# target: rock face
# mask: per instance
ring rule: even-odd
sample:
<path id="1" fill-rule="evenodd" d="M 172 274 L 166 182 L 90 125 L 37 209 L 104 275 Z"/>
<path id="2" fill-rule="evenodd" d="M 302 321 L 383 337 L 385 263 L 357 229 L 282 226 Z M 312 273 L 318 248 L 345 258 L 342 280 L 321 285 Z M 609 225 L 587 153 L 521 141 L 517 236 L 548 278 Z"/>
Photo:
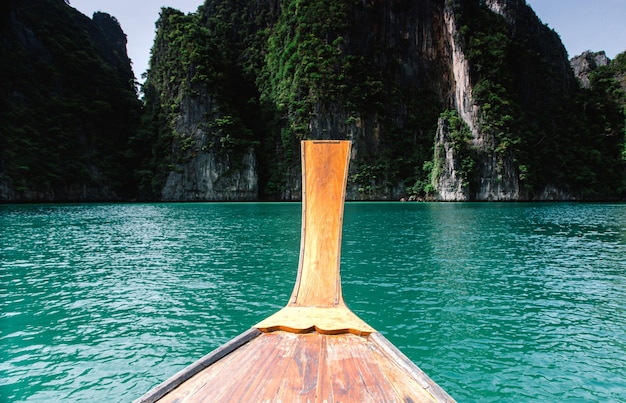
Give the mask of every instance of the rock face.
<path id="1" fill-rule="evenodd" d="M 601 66 L 608 66 L 610 61 L 605 52 L 604 51 L 594 52 L 587 51 L 582 54 L 571 59 L 570 62 L 575 75 L 580 82 L 582 87 L 587 89 L 591 88 L 591 82 L 590 84 L 589 74 Z"/>
<path id="2" fill-rule="evenodd" d="M 225 150 L 213 147 L 207 147 L 213 136 L 210 130 L 206 130 L 205 117 L 207 111 L 211 111 L 211 107 L 203 107 L 203 103 L 198 103 L 198 96 L 191 99 L 185 96 L 181 109 L 184 113 L 180 115 L 175 127 L 175 131 L 179 137 L 177 149 L 182 142 L 186 144 L 185 156 L 181 160 L 169 174 L 161 193 L 161 199 L 167 201 L 252 201 L 258 199 L 258 175 L 256 171 L 256 157 L 251 147 L 242 155 L 229 152 Z"/>
<path id="3" fill-rule="evenodd" d="M 238 154 L 221 145 L 211 145 L 220 140 L 213 127 L 207 126 L 207 116 L 212 121 L 221 119 L 220 111 L 214 98 L 203 88 L 199 88 L 196 95 L 181 94 L 182 98 L 180 112 L 174 125 L 176 140 L 173 146 L 179 161 L 169 173 L 161 193 L 161 199 L 167 201 L 253 201 L 258 199 L 258 175 L 256 169 L 256 156 L 251 146 Z"/>
<path id="4" fill-rule="evenodd" d="M 366 0 L 355 2 L 322 0 L 312 3 L 287 0 L 227 2 L 216 0 L 206 2 L 193 17 L 169 11 L 162 13 L 147 81 L 155 90 L 154 103 L 167 112 L 172 131 L 169 154 L 171 161 L 160 192 L 165 200 L 238 200 L 263 199 L 296 200 L 300 197 L 299 139 L 349 139 L 353 141 L 347 197 L 353 200 L 394 200 L 413 197 L 446 201 L 469 200 L 542 200 L 575 197 L 599 168 L 593 160 L 581 163 L 580 155 L 604 154 L 607 146 L 598 137 L 569 135 L 589 131 L 575 116 L 585 113 L 576 102 L 577 83 L 558 35 L 542 23 L 523 0 Z M 462 123 L 463 131 L 442 117 L 453 111 Z M 556 148 L 563 150 L 557 159 L 553 155 Z"/>
<path id="5" fill-rule="evenodd" d="M 143 105 L 138 99 L 123 31 L 115 18 L 101 12 L 88 19 L 62 0 L 13 0 L 0 3 L 0 70 L 5 74 L 0 94 L 0 201 L 165 200 L 294 200 L 300 199 L 300 139 L 349 139 L 353 141 L 347 196 L 351 200 L 524 200 L 626 198 L 626 173 L 623 102 L 619 86 L 626 88 L 622 58 L 600 70 L 608 61 L 603 53 L 588 53 L 572 60 L 573 71 L 558 35 L 538 19 L 524 0 L 206 0 L 195 13 L 185 14 L 171 8 L 162 9 L 143 92 Z M 591 70 L 595 88 L 587 88 Z"/>
<path id="6" fill-rule="evenodd" d="M 479 180 L 471 178 L 461 178 L 458 171 L 457 155 L 449 145 L 449 137 L 448 128 L 442 120 L 438 121 L 437 135 L 434 149 L 443 148 L 444 168 L 440 176 L 434 178 L 435 188 L 435 199 L 443 201 L 491 200 L 515 200 L 519 198 L 519 189 L 518 176 L 511 152 L 499 153 L 494 152 L 497 141 L 492 134 L 482 128 L 481 117 L 481 108 L 473 98 L 472 66 L 467 58 L 459 28 L 460 23 L 456 19 L 453 8 L 447 8 L 444 13 L 444 20 L 446 24 L 448 35 L 447 41 L 452 49 L 450 64 L 453 74 L 454 94 L 453 103 L 454 107 L 472 133 L 471 146 L 476 152 L 477 171 L 473 176 Z M 525 7 L 524 2 L 494 1 L 486 2 L 495 13 L 506 13 L 508 22 L 514 27 L 516 19 L 512 17 L 515 13 L 518 7 Z"/>
<path id="7" fill-rule="evenodd" d="M 3 82 L 0 91 L 0 201 L 19 202 L 50 202 L 116 200 L 131 198 L 133 193 L 132 166 L 124 156 L 126 143 L 137 127 L 141 105 L 138 100 L 129 58 L 126 53 L 126 37 L 116 19 L 105 13 L 95 13 L 93 19 L 87 18 L 62 0 L 10 0 L 0 5 L 0 69 L 3 73 Z"/>
<path id="8" fill-rule="evenodd" d="M 444 201 L 453 201 L 470 200 L 470 195 L 469 182 L 460 175 L 461 169 L 461 163 L 458 158 L 453 146 L 451 136 L 451 129 L 444 119 L 439 119 L 437 127 L 436 148 L 436 157 L 441 163 L 439 174 L 434 177 L 434 186 L 436 193 L 437 200 Z"/>
<path id="9" fill-rule="evenodd" d="M 250 149 L 240 162 L 245 168 L 234 170 L 230 168 L 233 164 L 229 160 L 229 156 L 219 156 L 212 153 L 201 153 L 190 162 L 181 166 L 181 172 L 175 171 L 170 173 L 162 192 L 162 201 L 254 201 L 258 199 L 257 178 L 255 168 L 256 163 L 254 154 Z"/>
<path id="10" fill-rule="evenodd" d="M 471 147 L 476 154 L 476 166 L 471 178 L 461 178 L 458 171 L 458 155 L 450 148 L 448 127 L 439 120 L 434 150 L 445 150 L 440 154 L 444 159 L 444 168 L 439 176 L 433 178 L 436 200 L 449 201 L 481 200 L 486 201 L 507 201 L 525 199 L 543 200 L 546 192 L 524 193 L 521 189 L 518 161 L 515 150 L 511 147 L 500 147 L 503 142 L 488 126 L 485 117 L 484 108 L 492 105 L 477 102 L 473 95 L 474 89 L 478 82 L 475 63 L 467 59 L 470 45 L 460 32 L 462 24 L 458 19 L 458 12 L 462 7 L 447 7 L 444 12 L 444 19 L 448 34 L 447 42 L 451 50 L 451 59 L 449 63 L 453 72 L 452 79 L 454 91 L 453 106 L 472 132 Z M 557 36 L 543 25 L 523 0 L 487 0 L 484 5 L 492 12 L 503 17 L 510 31 L 510 35 L 513 40 L 524 41 L 537 56 L 544 57 L 547 52 L 558 55 L 549 62 L 560 75 L 566 89 L 571 87 L 571 74 L 565 62 L 566 52 Z M 522 96 L 531 98 L 538 95 L 530 93 Z M 512 68 L 503 64 L 502 70 Z M 520 71 L 521 75 L 529 74 L 525 71 Z"/>
<path id="11" fill-rule="evenodd" d="M 254 113 L 247 114 L 229 104 L 238 102 L 233 98 L 246 96 L 241 87 L 248 81 L 242 78 L 240 82 L 230 84 L 227 52 L 235 49 L 214 49 L 210 53 L 200 53 L 199 49 L 205 52 L 216 39 L 214 33 L 199 27 L 195 16 L 185 15 L 174 9 L 163 9 L 158 24 L 159 29 L 152 52 L 151 66 L 144 89 L 147 95 L 147 109 L 161 120 L 155 131 L 166 133 L 163 137 L 150 140 L 165 145 L 160 158 L 168 160 L 164 168 L 161 160 L 151 172 L 159 171 L 163 179 L 156 190 L 159 200 L 176 201 L 246 201 L 259 200 L 257 158 L 250 135 L 251 131 L 245 124 Z M 230 93 L 229 100 L 225 101 L 224 92 Z M 198 48 L 197 52 L 188 49 Z"/>

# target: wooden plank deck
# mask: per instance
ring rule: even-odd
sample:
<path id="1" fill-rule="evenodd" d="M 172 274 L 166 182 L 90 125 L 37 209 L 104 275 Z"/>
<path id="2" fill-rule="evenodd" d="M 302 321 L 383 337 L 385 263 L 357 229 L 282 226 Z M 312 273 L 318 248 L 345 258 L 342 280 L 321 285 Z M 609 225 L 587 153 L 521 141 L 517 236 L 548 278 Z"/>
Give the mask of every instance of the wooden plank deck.
<path id="1" fill-rule="evenodd" d="M 445 392 L 413 364 L 378 333 L 366 337 L 350 334 L 326 335 L 315 332 L 300 334 L 278 331 L 269 333 L 262 333 L 213 364 L 201 370 L 187 380 L 184 388 L 178 388 L 165 395 L 160 401 L 165 402 L 195 403 L 200 402 L 428 402 L 453 401 Z"/>
<path id="2" fill-rule="evenodd" d="M 135 402 L 375 402 L 455 402 L 451 397 L 386 339 L 351 311 L 343 300 L 340 277 L 340 250 L 344 202 L 351 145 L 350 141 L 303 141 L 302 147 L 303 189 L 301 250 L 296 284 L 286 307 L 262 321 L 254 327 L 172 377 Z"/>

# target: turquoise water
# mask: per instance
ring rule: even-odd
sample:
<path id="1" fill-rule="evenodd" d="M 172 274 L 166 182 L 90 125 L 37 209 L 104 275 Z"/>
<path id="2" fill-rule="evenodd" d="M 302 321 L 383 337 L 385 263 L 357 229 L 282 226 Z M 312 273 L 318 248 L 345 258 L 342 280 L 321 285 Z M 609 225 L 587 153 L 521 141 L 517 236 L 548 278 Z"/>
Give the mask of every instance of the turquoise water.
<path id="1" fill-rule="evenodd" d="M 587 402 L 626 401 L 626 204 L 422 203 L 346 203 L 342 257 L 343 296 L 354 311 L 383 334 L 460 402 L 523 402 L 556 401 Z M 295 279 L 299 252 L 300 204 L 200 203 L 194 204 L 0 205 L 0 401 L 129 401 L 285 305 Z"/>

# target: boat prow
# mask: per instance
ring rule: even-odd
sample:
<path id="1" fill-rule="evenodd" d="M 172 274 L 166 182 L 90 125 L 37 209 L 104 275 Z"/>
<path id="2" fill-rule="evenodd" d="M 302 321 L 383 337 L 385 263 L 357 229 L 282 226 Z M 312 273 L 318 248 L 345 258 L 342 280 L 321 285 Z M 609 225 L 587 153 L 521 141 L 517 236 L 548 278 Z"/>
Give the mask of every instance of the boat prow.
<path id="1" fill-rule="evenodd" d="M 296 284 L 287 306 L 176 374 L 134 402 L 137 402 L 333 402 L 455 402 L 452 398 L 383 336 L 352 312 L 343 301 L 339 268 L 343 211 L 351 142 L 347 141 L 302 141 L 303 186 L 301 251 Z"/>

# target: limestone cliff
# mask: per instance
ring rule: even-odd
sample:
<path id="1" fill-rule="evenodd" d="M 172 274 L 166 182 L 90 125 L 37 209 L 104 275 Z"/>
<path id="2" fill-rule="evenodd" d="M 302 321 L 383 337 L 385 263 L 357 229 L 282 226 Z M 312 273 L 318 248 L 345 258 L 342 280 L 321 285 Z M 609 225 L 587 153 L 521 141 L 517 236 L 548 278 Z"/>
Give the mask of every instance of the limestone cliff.
<path id="1" fill-rule="evenodd" d="M 564 91 L 571 92 L 574 84 L 566 60 L 566 52 L 557 35 L 542 24 L 523 0 L 489 0 L 485 2 L 487 10 L 479 10 L 469 2 L 457 2 L 446 9 L 444 14 L 452 56 L 450 63 L 453 72 L 454 96 L 454 107 L 473 135 L 467 145 L 475 154 L 475 165 L 471 174 L 464 180 L 460 178 L 458 170 L 458 153 L 452 152 L 449 142 L 448 126 L 439 121 L 435 147 L 445 150 L 440 157 L 444 159 L 445 168 L 432 178 L 435 191 L 435 199 L 448 201 L 459 200 L 513 200 L 528 199 L 543 200 L 546 193 L 541 187 L 535 190 L 523 189 L 523 173 L 520 181 L 520 163 L 524 163 L 518 154 L 517 146 L 525 140 L 511 137 L 514 129 L 510 123 L 493 123 L 503 115 L 513 119 L 515 113 L 519 118 L 536 108 L 531 104 L 521 105 L 524 101 L 541 95 L 532 88 L 514 84 L 516 80 L 525 81 L 529 73 L 541 62 L 548 64 L 547 71 L 553 71 L 560 77 L 549 91 L 559 92 L 561 86 Z M 500 99 L 499 93 L 490 93 L 487 100 L 477 100 L 474 95 L 478 86 L 490 85 L 492 92 L 500 92 L 510 99 Z M 497 57 L 492 60 L 469 55 L 478 51 L 486 53 L 492 50 Z M 497 69 L 490 75 L 487 68 L 476 65 L 488 62 L 498 64 Z M 486 34 L 492 35 L 497 42 L 482 44 L 478 41 Z M 516 58 L 512 51 L 532 55 L 533 59 L 518 56 L 517 67 L 512 63 Z M 480 19 L 493 21 L 491 27 L 480 27 Z M 499 117 L 490 111 L 496 108 Z M 503 17 L 498 19 L 487 12 Z M 472 22 L 463 12 L 471 15 Z M 542 186 L 555 187 L 549 183 Z M 506 74 L 513 75 L 507 80 Z M 473 34 L 466 34 L 473 29 Z"/>
<path id="2" fill-rule="evenodd" d="M 0 9 L 0 67 L 3 77 L 0 89 L 0 201 L 21 202 L 53 202 L 99 200 L 116 200 L 132 198 L 136 186 L 129 174 L 134 168 L 133 161 L 126 157 L 126 144 L 139 123 L 140 105 L 134 85 L 134 77 L 126 51 L 126 38 L 117 20 L 106 13 L 96 13 L 91 20 L 61 0 L 11 0 L 2 2 Z"/>
<path id="3" fill-rule="evenodd" d="M 624 136 L 618 117 L 610 116 L 613 138 L 602 134 L 604 129 L 580 89 L 557 33 L 542 23 L 524 0 L 321 0 L 314 2 L 287 0 L 245 1 L 207 0 L 195 15 L 182 16 L 170 11 L 162 13 L 147 82 L 156 93 L 148 102 L 165 111 L 171 132 L 164 139 L 169 160 L 160 192 L 163 198 L 181 200 L 262 199 L 293 200 L 299 198 L 299 139 L 352 139 L 353 147 L 347 197 L 356 200 L 393 200 L 408 196 L 438 200 L 536 200 L 584 198 L 605 198 L 625 191 L 622 155 Z M 610 175 L 598 157 L 610 162 Z"/>
<path id="4" fill-rule="evenodd" d="M 245 124 L 254 113 L 246 114 L 244 106 L 240 109 L 232 105 L 238 96 L 245 96 L 245 90 L 240 91 L 239 83 L 229 83 L 229 51 L 211 29 L 200 26 L 203 15 L 202 7 L 197 15 L 185 15 L 174 9 L 163 9 L 157 25 L 157 35 L 152 52 L 151 66 L 144 88 L 147 100 L 147 109 L 168 125 L 154 129 L 167 135 L 163 138 L 148 139 L 148 141 L 162 141 L 166 149 L 161 158 L 151 170 L 145 171 L 149 176 L 163 177 L 153 190 L 160 200 L 191 201 L 203 200 L 210 201 L 258 200 L 258 188 L 257 158 L 252 145 L 251 132 Z M 230 92 L 229 100 L 225 100 L 224 92 Z"/>
<path id="5" fill-rule="evenodd" d="M 211 96 L 205 90 L 199 89 L 196 95 L 182 94 L 181 111 L 174 125 L 176 136 L 175 147 L 179 156 L 179 161 L 168 175 L 160 199 L 168 201 L 234 201 L 250 201 L 258 199 L 258 176 L 256 170 L 256 157 L 251 147 L 246 149 L 243 154 L 236 154 L 224 144 L 224 137 L 220 137 L 219 128 L 206 125 L 207 118 L 216 121 L 224 119 Z M 214 143 L 222 140 L 222 144 Z"/>
<path id="6" fill-rule="evenodd" d="M 604 66 L 608 66 L 610 62 L 604 51 L 596 52 L 587 51 L 582 53 L 583 54 L 573 57 L 570 62 L 575 75 L 580 82 L 582 87 L 587 89 L 591 88 L 590 74 L 599 67 Z"/>
<path id="7" fill-rule="evenodd" d="M 626 136 L 624 121 L 626 55 L 607 61 L 601 52 L 574 58 L 571 67 L 557 33 L 543 24 L 523 0 L 206 0 L 195 13 L 186 14 L 164 7 L 156 24 L 156 35 L 141 105 L 125 48 L 126 38 L 116 18 L 102 12 L 86 18 L 63 0 L 8 0 L 0 3 L 0 68 L 4 74 L 0 90 L 0 201 L 165 200 L 297 200 L 300 196 L 300 139 L 351 139 L 353 143 L 347 197 L 353 200 L 541 200 L 626 198 Z"/>

